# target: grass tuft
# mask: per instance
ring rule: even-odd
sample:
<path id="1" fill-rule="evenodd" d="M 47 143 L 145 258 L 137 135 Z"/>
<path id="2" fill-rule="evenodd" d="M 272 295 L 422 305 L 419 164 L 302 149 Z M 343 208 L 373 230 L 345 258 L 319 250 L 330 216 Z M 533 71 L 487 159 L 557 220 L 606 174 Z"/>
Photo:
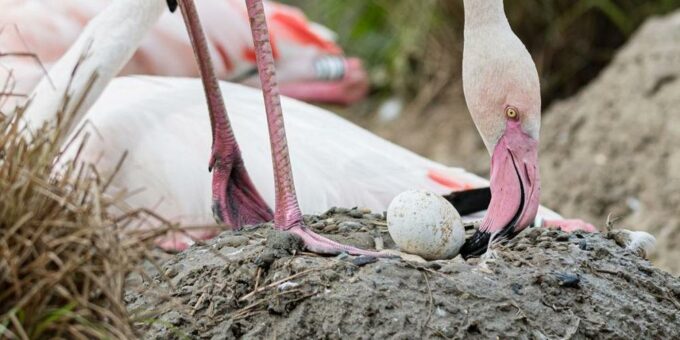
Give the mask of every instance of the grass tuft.
<path id="1" fill-rule="evenodd" d="M 0 338 L 19 339 L 71 338 L 76 339 L 101 338 L 135 338 L 132 323 L 123 301 L 124 286 L 127 275 L 135 270 L 148 249 L 150 237 L 125 232 L 124 226 L 136 218 L 137 214 L 122 216 L 110 216 L 108 210 L 119 202 L 103 194 L 110 179 L 101 177 L 93 167 L 76 160 L 61 160 L 58 145 L 64 126 L 54 129 L 44 128 L 30 138 L 20 129 L 23 110 L 19 109 L 15 114 L 0 117 Z"/>

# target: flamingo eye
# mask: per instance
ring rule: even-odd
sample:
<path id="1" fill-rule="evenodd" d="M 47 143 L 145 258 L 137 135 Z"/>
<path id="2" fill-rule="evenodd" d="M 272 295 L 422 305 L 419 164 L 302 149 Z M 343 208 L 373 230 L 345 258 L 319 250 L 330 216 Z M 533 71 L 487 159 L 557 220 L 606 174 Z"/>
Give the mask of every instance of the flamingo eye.
<path id="1" fill-rule="evenodd" d="M 515 108 L 511 106 L 507 106 L 505 110 L 505 113 L 507 117 L 514 120 L 518 119 L 519 115 L 519 111 Z"/>

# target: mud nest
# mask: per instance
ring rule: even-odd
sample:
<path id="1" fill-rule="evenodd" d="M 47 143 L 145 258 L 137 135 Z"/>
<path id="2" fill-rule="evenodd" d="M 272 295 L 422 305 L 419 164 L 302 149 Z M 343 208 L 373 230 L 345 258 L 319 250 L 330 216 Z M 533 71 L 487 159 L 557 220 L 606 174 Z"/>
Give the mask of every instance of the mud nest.
<path id="1" fill-rule="evenodd" d="M 195 246 L 165 262 L 151 280 L 130 276 L 126 300 L 128 308 L 147 321 L 136 326 L 149 339 L 185 338 L 224 339 L 243 337 L 268 338 L 481 338 L 511 337 L 524 338 L 638 338 L 642 335 L 657 338 L 680 338 L 680 280 L 651 266 L 649 262 L 619 246 L 614 240 L 616 232 L 600 234 L 566 234 L 556 230 L 529 229 L 511 241 L 495 248 L 496 259 L 482 261 L 475 259 L 465 262 L 458 257 L 452 260 L 427 262 L 347 256 L 323 257 L 302 251 L 298 240 L 287 234 L 274 231 L 267 224 L 242 232 L 225 232 L 207 244 Z M 337 240 L 364 247 L 393 247 L 382 216 L 355 209 L 333 209 L 320 216 L 307 216 L 305 221 L 317 231 Z"/>

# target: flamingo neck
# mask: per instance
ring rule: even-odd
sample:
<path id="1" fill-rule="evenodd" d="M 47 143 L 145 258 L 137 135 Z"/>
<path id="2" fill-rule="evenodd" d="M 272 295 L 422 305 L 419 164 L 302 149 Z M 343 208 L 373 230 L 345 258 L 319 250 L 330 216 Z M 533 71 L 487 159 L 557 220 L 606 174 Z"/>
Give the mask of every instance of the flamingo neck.
<path id="1" fill-rule="evenodd" d="M 466 32 L 470 28 L 475 28 L 487 25 L 505 25 L 510 26 L 505 15 L 503 0 L 464 0 L 465 24 L 465 28 Z"/>
<path id="2" fill-rule="evenodd" d="M 49 71 L 49 79 L 44 76 L 31 95 L 31 100 L 24 114 L 24 122 L 32 133 L 47 123 L 54 126 L 68 120 L 74 123 L 66 126 L 74 126 L 95 102 L 110 81 L 118 74 L 131 58 L 144 37 L 167 7 L 166 0 L 119 0 L 113 2 L 103 11 L 89 22 L 77 40 Z M 62 132 L 62 136 L 68 136 L 68 129 Z M 65 106 L 64 98 L 70 98 Z"/>

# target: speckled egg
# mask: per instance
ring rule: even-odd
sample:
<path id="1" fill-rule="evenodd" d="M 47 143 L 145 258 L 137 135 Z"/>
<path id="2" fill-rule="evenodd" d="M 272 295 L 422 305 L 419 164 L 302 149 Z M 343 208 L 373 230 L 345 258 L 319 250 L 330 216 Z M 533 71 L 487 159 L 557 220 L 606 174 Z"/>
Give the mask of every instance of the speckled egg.
<path id="1" fill-rule="evenodd" d="M 400 194 L 393 199 L 388 208 L 387 215 L 388 230 L 392 238 L 402 251 L 420 256 L 427 260 L 446 259 L 452 258 L 457 255 L 465 240 L 465 234 L 460 215 L 454 207 L 440 195 L 420 190 L 410 190 Z"/>

